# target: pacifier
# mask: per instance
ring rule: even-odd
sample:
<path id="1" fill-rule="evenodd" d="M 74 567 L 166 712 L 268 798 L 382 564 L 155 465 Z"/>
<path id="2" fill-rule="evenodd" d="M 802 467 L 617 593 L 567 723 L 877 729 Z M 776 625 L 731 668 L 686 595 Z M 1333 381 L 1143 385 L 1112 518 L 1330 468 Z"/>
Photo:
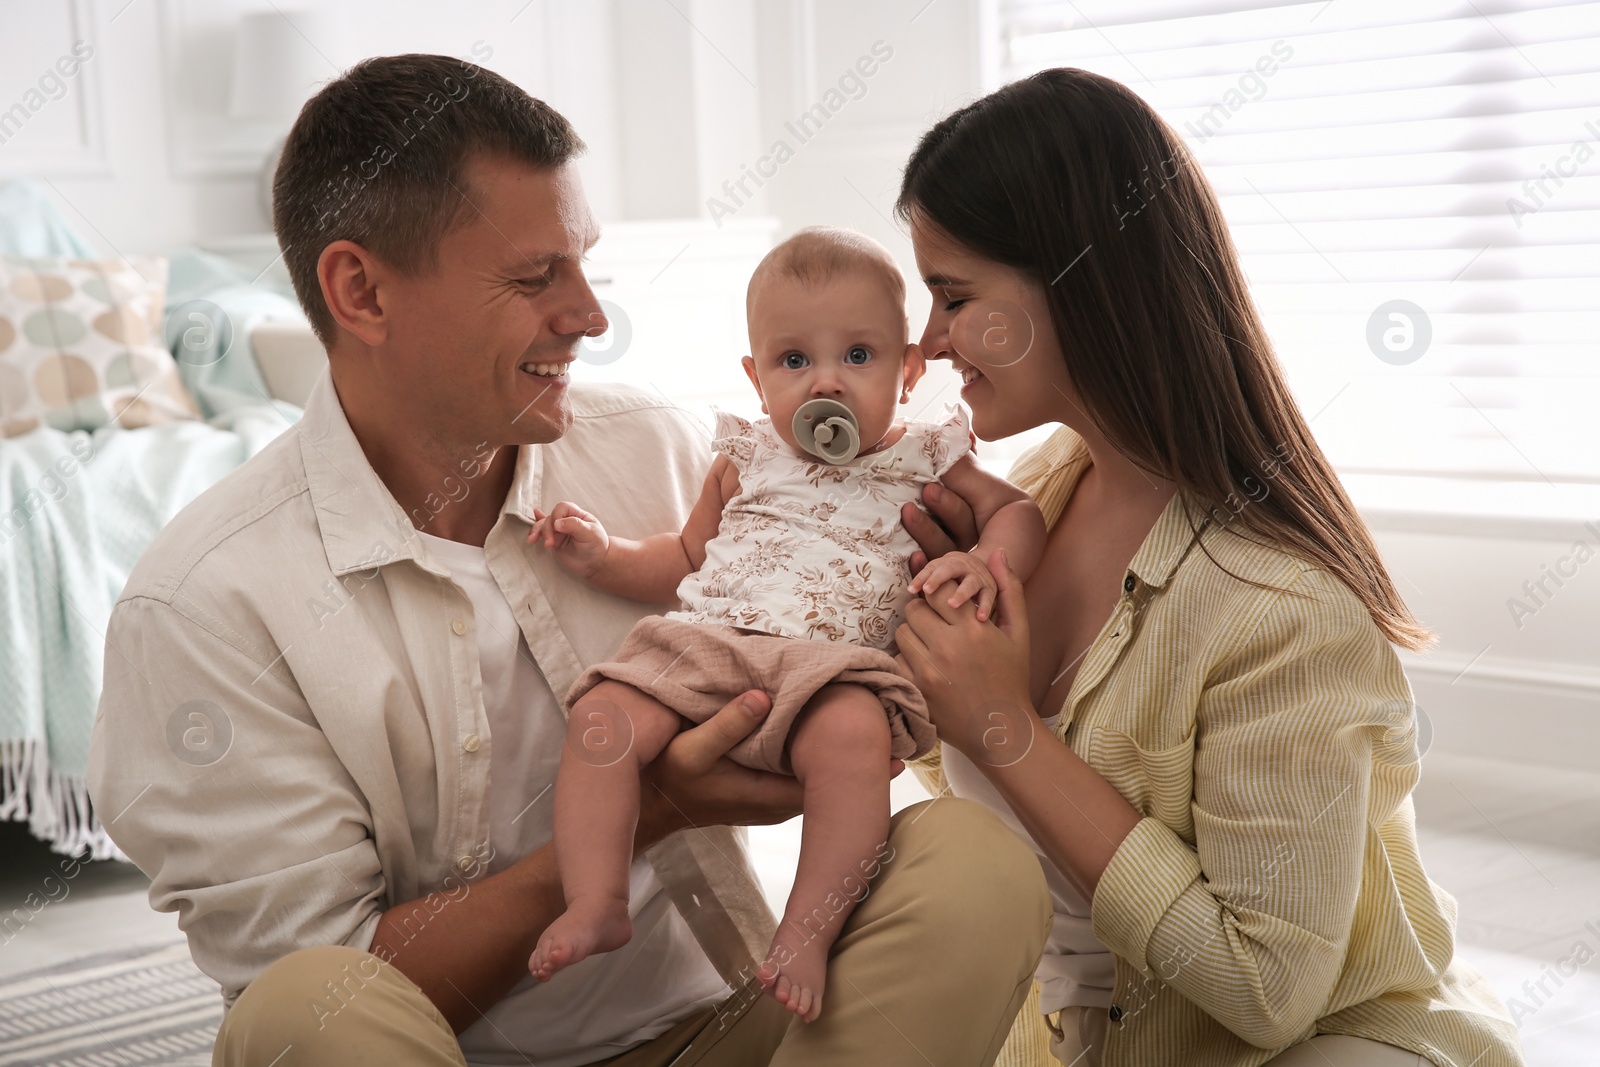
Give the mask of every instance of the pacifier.
<path id="1" fill-rule="evenodd" d="M 859 427 L 854 413 L 840 401 L 824 398 L 816 398 L 806 402 L 798 408 L 793 419 L 792 428 L 796 442 L 803 450 L 828 462 L 836 464 L 848 462 L 856 457 L 861 447 Z"/>

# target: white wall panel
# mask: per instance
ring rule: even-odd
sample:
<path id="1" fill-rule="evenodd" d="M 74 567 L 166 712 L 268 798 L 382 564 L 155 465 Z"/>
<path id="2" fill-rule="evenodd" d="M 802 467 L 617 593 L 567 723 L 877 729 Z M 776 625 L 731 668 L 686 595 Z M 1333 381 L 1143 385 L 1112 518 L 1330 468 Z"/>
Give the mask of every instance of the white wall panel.
<path id="1" fill-rule="evenodd" d="M 16 0 L 0 0 L 0 177 L 19 175 L 109 174 L 104 127 L 104 63 L 95 47 L 90 0 L 45 4 Z"/>

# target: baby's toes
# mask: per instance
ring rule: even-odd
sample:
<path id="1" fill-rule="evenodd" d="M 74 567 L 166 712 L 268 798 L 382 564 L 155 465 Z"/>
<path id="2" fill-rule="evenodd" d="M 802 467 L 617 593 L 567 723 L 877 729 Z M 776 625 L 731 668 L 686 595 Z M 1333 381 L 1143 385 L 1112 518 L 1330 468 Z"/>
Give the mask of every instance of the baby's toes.
<path id="1" fill-rule="evenodd" d="M 553 974 L 564 965 L 568 952 L 567 946 L 558 942 L 553 942 L 543 946 L 536 954 L 537 967 L 533 969 L 533 974 L 542 982 L 549 981 Z"/>

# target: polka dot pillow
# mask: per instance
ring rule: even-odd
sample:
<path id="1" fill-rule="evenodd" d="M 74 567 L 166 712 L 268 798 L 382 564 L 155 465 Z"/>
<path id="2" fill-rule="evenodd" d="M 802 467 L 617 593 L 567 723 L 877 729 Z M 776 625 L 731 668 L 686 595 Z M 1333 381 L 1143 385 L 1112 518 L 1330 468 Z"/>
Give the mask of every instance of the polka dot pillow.
<path id="1" fill-rule="evenodd" d="M 177 364 L 163 345 L 162 318 L 168 272 L 165 258 L 136 258 L 131 260 L 23 259 L 0 257 L 0 437 L 18 436 L 42 425 L 62 430 L 94 429 L 111 425 L 133 428 L 200 416 L 179 380 Z"/>

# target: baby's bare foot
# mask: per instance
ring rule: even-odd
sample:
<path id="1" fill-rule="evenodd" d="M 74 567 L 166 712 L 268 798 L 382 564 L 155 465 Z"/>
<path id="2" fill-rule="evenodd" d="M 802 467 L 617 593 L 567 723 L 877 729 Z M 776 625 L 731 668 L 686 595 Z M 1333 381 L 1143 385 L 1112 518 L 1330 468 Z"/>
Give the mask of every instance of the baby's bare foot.
<path id="1" fill-rule="evenodd" d="M 611 897 L 577 898 L 569 903 L 566 911 L 546 928 L 529 960 L 529 970 L 540 982 L 547 982 L 558 971 L 580 961 L 591 954 L 611 951 L 625 945 L 631 937 L 631 925 L 625 900 Z"/>
<path id="2" fill-rule="evenodd" d="M 773 943 L 766 959 L 756 972 L 758 980 L 766 992 L 806 1023 L 815 1021 L 820 1014 L 825 983 L 828 946 L 821 939 L 814 939 L 792 946 L 780 935 Z"/>

